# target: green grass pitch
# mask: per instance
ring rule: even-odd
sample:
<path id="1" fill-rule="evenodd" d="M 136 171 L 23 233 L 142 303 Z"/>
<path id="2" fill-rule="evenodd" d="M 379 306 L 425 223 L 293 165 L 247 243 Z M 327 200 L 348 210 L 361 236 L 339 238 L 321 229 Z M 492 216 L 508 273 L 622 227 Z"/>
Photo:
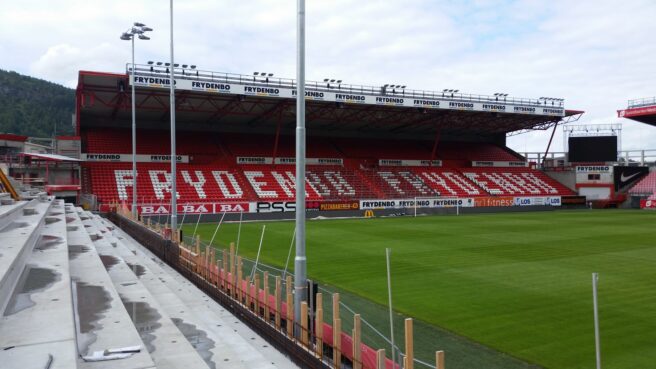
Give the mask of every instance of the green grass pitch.
<path id="1" fill-rule="evenodd" d="M 311 221 L 307 223 L 308 275 L 321 283 L 334 285 L 383 305 L 387 303 L 384 248 L 392 248 L 392 272 L 395 310 L 530 363 L 547 368 L 594 368 L 594 338 L 592 304 L 591 272 L 600 273 L 599 292 L 602 358 L 603 368 L 656 368 L 656 212 L 622 210 L 592 211 L 586 210 L 453 216 L 441 216 Z M 267 225 L 260 262 L 278 266 L 284 265 L 291 239 L 294 222 L 270 222 L 266 223 L 243 223 L 240 254 L 255 258 L 262 224 Z M 224 244 L 236 240 L 237 224 L 223 224 L 214 243 Z M 200 224 L 199 233 L 208 243 L 216 224 Z M 447 353 L 447 358 L 457 362 L 457 353 Z M 185 234 L 192 234 L 193 225 L 185 225 Z"/>

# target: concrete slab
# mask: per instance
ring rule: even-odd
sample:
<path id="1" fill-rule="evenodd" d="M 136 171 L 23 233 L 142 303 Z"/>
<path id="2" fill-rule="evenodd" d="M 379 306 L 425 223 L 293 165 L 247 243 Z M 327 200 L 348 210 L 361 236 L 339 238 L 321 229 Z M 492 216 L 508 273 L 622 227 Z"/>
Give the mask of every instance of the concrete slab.
<path id="1" fill-rule="evenodd" d="M 298 368 L 290 359 L 271 346 L 262 338 L 215 302 L 174 270 L 161 261 L 153 254 L 116 226 L 112 233 L 128 251 L 121 254 L 126 260 L 135 260 L 128 257 L 133 254 L 137 259 L 139 264 L 149 270 L 140 278 L 144 284 L 150 286 L 150 282 L 160 281 L 160 286 L 152 289 L 168 299 L 169 295 L 166 290 L 162 290 L 162 285 L 175 294 L 176 298 L 186 309 L 181 311 L 192 313 L 195 318 L 194 322 L 206 332 L 220 338 L 216 342 L 227 342 L 230 348 L 222 351 L 223 346 L 217 346 L 215 353 L 219 359 L 224 355 L 231 353 L 238 355 L 240 364 L 248 368 L 280 368 L 289 369 Z M 175 308 L 174 300 L 167 300 L 171 305 L 171 309 Z M 106 219 L 102 219 L 103 224 L 112 224 Z M 235 363 L 231 358 L 229 362 Z"/>
<path id="2" fill-rule="evenodd" d="M 35 230 L 39 236 L 33 250 L 29 252 L 26 259 L 27 263 L 0 319 L 0 347 L 11 348 L 0 351 L 0 361 L 4 367 L 24 368 L 29 367 L 45 367 L 45 363 L 51 359 L 56 365 L 50 367 L 74 368 L 76 364 L 75 332 L 73 316 L 66 236 L 66 226 L 63 201 L 56 200 L 45 215 L 45 223 L 42 228 Z"/>
<path id="3" fill-rule="evenodd" d="M 0 361 L 2 369 L 41 369 L 46 368 L 51 356 L 53 357 L 49 369 L 69 369 L 76 368 L 76 356 L 75 351 L 70 352 L 70 344 L 67 340 L 60 342 L 52 342 L 33 345 L 20 346 L 9 349 L 0 350 Z"/>
<path id="4" fill-rule="evenodd" d="M 4 205 L 0 205 L 0 231 L 13 221 L 17 217 L 22 216 L 22 210 L 28 203 L 28 201 L 18 201 L 11 204 Z"/>
<path id="5" fill-rule="evenodd" d="M 252 356 L 254 353 L 240 348 L 248 348 L 249 344 L 226 326 L 220 334 L 214 325 L 222 326 L 222 321 L 215 321 L 209 330 L 191 309 L 187 307 L 167 285 L 165 279 L 169 277 L 158 267 L 158 275 L 151 271 L 149 267 L 144 266 L 143 260 L 127 248 L 122 241 L 110 235 L 106 239 L 113 245 L 118 245 L 113 249 L 119 257 L 125 261 L 127 265 L 158 302 L 173 321 L 178 328 L 206 362 L 210 368 L 214 368 L 229 364 L 231 368 L 249 368 L 244 363 L 244 358 Z M 262 356 L 260 365 L 249 367 L 268 368 L 275 368 Z M 109 228 L 115 228 L 109 224 Z"/>
<path id="6" fill-rule="evenodd" d="M 208 368 L 207 364 L 179 329 L 171 318 L 134 273 L 124 260 L 118 254 L 106 236 L 94 242 L 97 252 L 106 260 L 105 266 L 109 275 L 127 310 L 140 333 L 142 339 L 147 346 L 152 358 L 158 368 L 166 369 L 171 368 L 179 369 L 198 368 Z M 106 228 L 94 223 L 94 227 L 88 227 L 87 229 L 104 233 L 109 232 Z M 88 222 L 95 222 L 91 218 Z"/>
<path id="7" fill-rule="evenodd" d="M 43 202 L 35 200 L 21 208 L 20 213 L 12 222 L 0 231 L 0 311 L 3 311 L 16 284 L 24 268 L 25 262 L 28 256 L 30 256 L 32 249 L 40 236 L 39 232 L 45 220 L 45 215 L 51 204 L 51 201 Z"/>
<path id="8" fill-rule="evenodd" d="M 83 355 L 111 348 L 117 348 L 131 346 L 141 346 L 142 351 L 126 359 L 99 362 L 86 362 L 78 357 L 78 368 L 108 369 L 112 368 L 125 369 L 155 368 L 155 366 L 137 330 L 125 308 L 78 214 L 78 209 L 68 208 L 67 215 L 70 273 L 73 280 L 73 292 L 75 303 L 75 310 L 78 352 Z"/>

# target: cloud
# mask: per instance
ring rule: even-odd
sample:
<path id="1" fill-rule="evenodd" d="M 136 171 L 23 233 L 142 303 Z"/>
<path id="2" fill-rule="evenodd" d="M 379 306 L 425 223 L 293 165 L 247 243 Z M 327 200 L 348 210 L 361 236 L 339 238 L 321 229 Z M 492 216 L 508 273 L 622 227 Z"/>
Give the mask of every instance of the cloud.
<path id="1" fill-rule="evenodd" d="M 656 3 L 651 0 L 624 0 L 620 6 L 613 0 L 580 1 L 498 0 L 457 2 L 442 0 L 397 0 L 375 1 L 334 0 L 307 2 L 307 73 L 309 79 L 337 78 L 349 83 L 375 85 L 398 83 L 417 89 L 438 90 L 455 87 L 467 93 L 484 94 L 503 92 L 522 97 L 552 96 L 565 98 L 567 107 L 587 111 L 579 123 L 618 123 L 615 111 L 625 106 L 627 99 L 653 95 L 656 76 L 652 71 L 656 45 L 651 39 L 656 30 L 652 15 L 656 13 Z M 130 0 L 32 0 L 5 3 L 0 18 L 0 50 L 3 56 L 3 67 L 68 85 L 74 87 L 80 68 L 121 73 L 130 57 L 129 44 L 117 37 L 134 21 L 141 21 L 154 28 L 151 41 L 136 43 L 137 61 L 169 60 L 169 31 L 168 2 L 153 0 L 134 1 Z M 290 0 L 212 1 L 206 0 L 175 1 L 175 42 L 177 62 L 197 65 L 202 69 L 249 74 L 255 71 L 271 72 L 281 77 L 295 77 L 296 1 Z M 625 121 L 623 147 L 646 147 L 654 143 L 656 128 Z M 543 151 L 551 133 L 539 131 L 508 139 L 509 145 L 518 150 Z M 553 149 L 562 149 L 562 136 L 559 131 L 554 140 Z"/>
<path id="2" fill-rule="evenodd" d="M 46 79 L 56 81 L 70 87 L 75 87 L 77 84 L 77 75 L 80 70 L 107 70 L 114 67 L 115 63 L 107 61 L 122 55 L 124 59 L 129 59 L 130 55 L 126 50 L 118 49 L 107 43 L 104 43 L 93 47 L 82 50 L 69 44 L 61 44 L 50 47 L 38 60 L 31 64 L 30 69 L 32 75 Z"/>

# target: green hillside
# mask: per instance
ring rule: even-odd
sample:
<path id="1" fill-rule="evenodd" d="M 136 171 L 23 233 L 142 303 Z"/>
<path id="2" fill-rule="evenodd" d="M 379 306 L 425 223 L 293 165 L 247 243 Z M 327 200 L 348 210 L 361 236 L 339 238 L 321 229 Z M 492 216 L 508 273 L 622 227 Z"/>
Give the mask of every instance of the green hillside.
<path id="1" fill-rule="evenodd" d="M 74 90 L 54 83 L 8 71 L 0 70 L 0 133 L 10 133 L 41 137 L 49 137 L 53 135 L 56 125 L 57 127 L 57 135 L 69 135 L 74 131 L 71 122 L 75 101 Z"/>

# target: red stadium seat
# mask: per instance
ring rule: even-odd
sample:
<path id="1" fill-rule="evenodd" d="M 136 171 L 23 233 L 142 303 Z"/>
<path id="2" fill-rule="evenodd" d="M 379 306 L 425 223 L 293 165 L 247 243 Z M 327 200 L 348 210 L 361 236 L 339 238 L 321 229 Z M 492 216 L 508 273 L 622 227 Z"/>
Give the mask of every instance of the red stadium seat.
<path id="1" fill-rule="evenodd" d="M 656 198 L 656 171 L 651 171 L 647 176 L 642 179 L 631 188 L 628 192 L 634 195 L 650 195 L 648 199 L 652 200 Z"/>
<path id="2" fill-rule="evenodd" d="M 569 195 L 573 192 L 540 171 L 525 167 L 469 167 L 472 161 L 524 161 L 521 157 L 506 148 L 489 143 L 439 142 L 435 159 L 444 161 L 442 167 L 379 167 L 378 159 L 428 160 L 432 152 L 432 141 L 422 141 L 342 138 L 318 138 L 308 137 L 308 158 L 339 158 L 344 165 L 307 165 L 305 187 L 308 200 L 353 200 L 371 198 L 453 197 L 500 196 L 526 196 Z M 229 133 L 205 133 L 179 132 L 177 152 L 188 157 L 189 163 L 178 164 L 177 183 L 178 203 L 265 201 L 289 201 L 295 198 L 295 165 L 237 164 L 236 157 L 272 157 L 276 140 L 272 136 Z M 83 178 L 88 191 L 96 194 L 100 202 L 131 201 L 133 181 L 130 163 L 89 163 L 84 163 Z M 138 203 L 167 203 L 171 196 L 169 163 L 138 163 Z M 131 135 L 128 129 L 92 128 L 83 133 L 86 153 L 106 153 L 127 154 L 131 153 Z M 167 154 L 169 139 L 167 131 L 138 130 L 138 154 Z M 276 152 L 277 158 L 294 157 L 293 137 L 281 135 Z M 653 172 L 631 190 L 653 193 L 656 186 L 656 176 Z"/>

